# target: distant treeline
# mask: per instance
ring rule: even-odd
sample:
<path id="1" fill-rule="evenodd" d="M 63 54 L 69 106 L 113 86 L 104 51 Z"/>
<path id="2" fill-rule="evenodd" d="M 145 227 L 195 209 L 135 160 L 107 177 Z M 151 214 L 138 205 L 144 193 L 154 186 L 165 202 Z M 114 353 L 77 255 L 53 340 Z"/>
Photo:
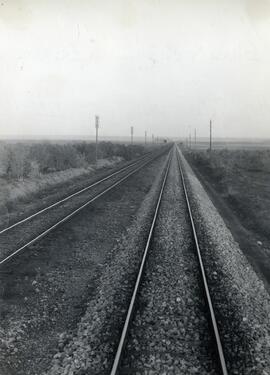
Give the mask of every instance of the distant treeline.
<path id="1" fill-rule="evenodd" d="M 95 162 L 95 143 L 80 142 L 63 144 L 42 142 L 43 143 L 2 143 L 0 151 L 0 165 L 1 175 L 13 179 L 21 179 L 27 177 L 32 177 L 57 171 L 61 171 L 72 168 L 86 168 Z M 98 154 L 99 158 L 107 158 L 120 157 L 126 160 L 129 160 L 144 153 L 146 149 L 141 145 L 131 145 L 119 144 L 108 142 L 99 142 Z"/>

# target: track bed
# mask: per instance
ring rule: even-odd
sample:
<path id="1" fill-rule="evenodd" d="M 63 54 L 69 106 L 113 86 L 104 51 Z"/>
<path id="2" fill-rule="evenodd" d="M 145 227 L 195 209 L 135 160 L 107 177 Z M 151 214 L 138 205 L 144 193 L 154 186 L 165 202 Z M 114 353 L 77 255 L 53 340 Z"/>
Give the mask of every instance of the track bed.
<path id="1" fill-rule="evenodd" d="M 0 354 L 0 375 L 21 375 L 41 373 L 48 367 L 54 355 L 59 350 L 59 336 L 64 333 L 65 337 L 65 342 L 85 311 L 88 302 L 94 297 L 99 278 L 106 263 L 110 260 L 112 250 L 133 219 L 142 201 L 149 191 L 157 174 L 163 166 L 166 155 L 160 157 L 103 196 L 103 198 L 94 202 L 68 221 L 44 238 L 26 249 L 1 267 L 0 273 L 1 287 L 1 334 L 2 344 Z"/>
<path id="2" fill-rule="evenodd" d="M 217 374 L 217 368 L 215 360 L 215 344 L 213 340 L 208 311 L 201 282 L 201 277 L 184 194 L 176 157 L 174 153 L 155 228 L 136 305 L 136 310 L 124 353 L 120 373 L 144 374 L 147 370 L 150 374 L 154 373 L 179 374 Z"/>

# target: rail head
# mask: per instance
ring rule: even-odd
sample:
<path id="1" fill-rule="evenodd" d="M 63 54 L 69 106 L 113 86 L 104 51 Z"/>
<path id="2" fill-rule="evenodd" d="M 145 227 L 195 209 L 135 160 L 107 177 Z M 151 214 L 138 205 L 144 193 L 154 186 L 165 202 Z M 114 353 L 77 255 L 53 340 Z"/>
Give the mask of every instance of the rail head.
<path id="1" fill-rule="evenodd" d="M 135 303 L 137 296 L 143 272 L 151 241 L 159 210 L 161 201 L 166 183 L 171 163 L 172 155 L 172 148 L 171 150 L 168 159 L 163 180 L 161 186 L 156 205 L 151 225 L 146 244 L 144 249 L 140 266 L 138 273 L 130 302 L 126 316 L 125 322 L 122 330 L 121 335 L 110 374 L 111 375 L 116 375 L 118 372 L 121 364 L 121 360 L 130 324 L 134 309 Z"/>

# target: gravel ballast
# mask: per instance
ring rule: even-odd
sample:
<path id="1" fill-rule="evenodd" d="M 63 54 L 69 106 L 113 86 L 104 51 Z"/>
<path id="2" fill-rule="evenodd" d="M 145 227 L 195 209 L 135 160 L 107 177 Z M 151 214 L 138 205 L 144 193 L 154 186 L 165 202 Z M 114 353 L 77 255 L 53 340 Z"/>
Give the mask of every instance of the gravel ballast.
<path id="1" fill-rule="evenodd" d="M 124 321 L 127 305 L 132 293 L 132 289 L 135 279 L 143 249 L 151 223 L 157 197 L 160 187 L 165 168 L 164 166 L 163 172 L 158 174 L 149 193 L 145 197 L 132 225 L 128 229 L 126 234 L 120 239 L 118 245 L 112 250 L 112 260 L 104 270 L 99 282 L 99 286 L 96 292 L 96 298 L 89 302 L 86 311 L 78 325 L 76 333 L 70 337 L 64 332 L 59 338 L 59 352 L 55 354 L 50 370 L 45 373 L 48 375 L 58 375 L 107 374 L 112 365 L 113 357 L 118 342 L 121 329 Z"/>
<path id="2" fill-rule="evenodd" d="M 227 365 L 230 374 L 243 374 L 266 375 L 270 373 L 270 297 L 265 288 L 263 283 L 258 277 L 235 241 L 230 232 L 200 183 L 181 153 L 182 161 L 196 226 L 201 247 L 202 253 L 214 306 L 217 317 Z"/>
<path id="3" fill-rule="evenodd" d="M 30 249 L 1 273 L 1 358 L 0 373 L 28 375 L 102 375 L 109 374 L 138 271 L 139 265 L 151 224 L 160 187 L 164 176 L 166 164 L 164 157 L 125 183 L 126 189 L 119 188 L 109 193 L 102 202 L 97 202 Z M 151 243 L 141 286 L 139 298 L 122 362 L 122 374 L 150 375 L 159 374 L 218 374 L 217 360 L 206 307 L 188 215 L 174 151 L 172 163 L 160 208 L 153 239 Z M 270 296 L 237 244 L 205 191 L 180 151 L 181 158 L 208 281 L 229 374 L 270 375 Z"/>
<path id="4" fill-rule="evenodd" d="M 23 246 L 37 236 L 49 228 L 82 205 L 110 186 L 118 181 L 126 175 L 137 169 L 141 165 L 145 164 L 149 159 L 143 160 L 134 166 L 115 175 L 97 185 L 78 194 L 56 206 L 29 220 L 1 234 L 0 239 L 0 259 L 2 259 L 17 249 Z M 158 156 L 163 152 L 159 151 Z M 151 157 L 156 157 L 156 152 L 155 154 Z M 64 187 L 62 191 L 65 191 Z"/>
<path id="5" fill-rule="evenodd" d="M 200 272 L 193 240 L 191 233 L 191 229 L 176 157 L 174 153 L 157 220 L 148 254 L 144 273 L 138 296 L 136 309 L 123 359 L 121 374 L 218 374 L 215 349 L 212 334 L 208 326 L 209 316 L 201 284 Z"/>
<path id="6" fill-rule="evenodd" d="M 165 154 L 129 178 L 125 182 L 109 192 L 79 213 L 40 241 L 28 248 L 1 268 L 0 277 L 0 313 L 1 317 L 0 328 L 0 375 L 32 375 L 41 374 L 49 368 L 54 355 L 63 349 L 76 331 L 77 325 L 87 308 L 87 303 L 95 298 L 96 289 L 100 284 L 100 278 L 111 257 L 111 252 L 127 229 L 132 223 L 144 199 L 150 192 L 157 175 L 162 171 L 166 156 Z"/>

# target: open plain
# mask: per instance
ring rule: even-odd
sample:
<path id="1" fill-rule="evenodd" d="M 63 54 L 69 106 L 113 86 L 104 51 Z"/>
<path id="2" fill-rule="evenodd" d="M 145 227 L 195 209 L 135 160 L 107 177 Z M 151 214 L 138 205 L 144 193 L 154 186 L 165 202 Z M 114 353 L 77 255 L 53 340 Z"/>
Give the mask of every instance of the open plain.
<path id="1" fill-rule="evenodd" d="M 70 188 L 69 195 L 57 192 L 58 203 L 53 204 L 53 194 L 44 203 L 36 203 L 39 211 L 35 214 L 30 206 L 23 216 L 18 212 L 18 222 L 13 212 L 13 222 L 0 232 L 1 250 L 1 326 L 0 373 L 4 375 L 43 375 L 122 374 L 153 374 L 157 373 L 176 374 L 267 374 L 269 370 L 270 328 L 269 323 L 270 297 L 259 273 L 254 270 L 192 170 L 185 157 L 176 144 L 161 146 L 127 163 L 102 172 L 85 180 L 80 179 L 76 187 Z"/>

